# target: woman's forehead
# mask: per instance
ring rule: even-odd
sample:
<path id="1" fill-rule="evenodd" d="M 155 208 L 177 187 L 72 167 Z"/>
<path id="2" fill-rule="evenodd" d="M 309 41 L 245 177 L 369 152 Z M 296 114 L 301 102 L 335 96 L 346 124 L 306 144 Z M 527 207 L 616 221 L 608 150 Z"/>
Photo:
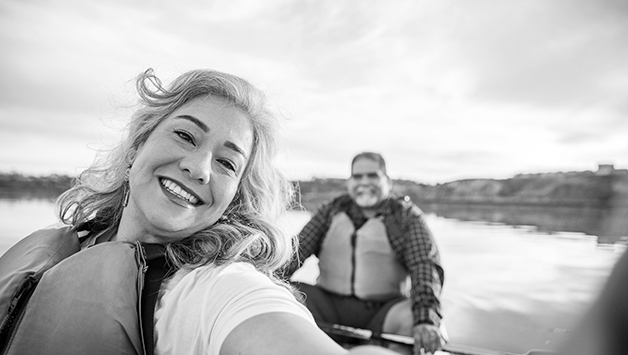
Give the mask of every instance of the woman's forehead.
<path id="1" fill-rule="evenodd" d="M 214 131 L 219 131 L 230 136 L 239 141 L 239 144 L 245 145 L 247 153 L 249 152 L 253 141 L 253 126 L 252 121 L 249 116 L 240 108 L 225 98 L 213 95 L 203 95 L 190 100 L 170 114 L 173 119 L 186 118 L 191 121 L 196 121 L 196 125 L 207 133 Z"/>

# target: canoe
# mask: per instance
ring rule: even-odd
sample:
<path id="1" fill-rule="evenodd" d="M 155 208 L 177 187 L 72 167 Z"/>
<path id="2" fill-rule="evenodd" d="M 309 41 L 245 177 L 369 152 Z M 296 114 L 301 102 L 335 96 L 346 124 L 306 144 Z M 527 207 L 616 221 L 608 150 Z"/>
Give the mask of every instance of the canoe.
<path id="1" fill-rule="evenodd" d="M 389 333 L 378 333 L 370 330 L 351 327 L 342 325 L 318 322 L 318 326 L 345 348 L 349 348 L 360 345 L 374 345 L 385 346 L 388 344 L 395 344 L 404 346 L 413 347 L 414 341 L 413 337 Z M 443 355 L 550 355 L 555 353 L 551 351 L 539 349 L 534 349 L 530 350 L 524 354 L 520 354 L 479 348 L 457 344 L 447 343 L 436 354 Z"/>

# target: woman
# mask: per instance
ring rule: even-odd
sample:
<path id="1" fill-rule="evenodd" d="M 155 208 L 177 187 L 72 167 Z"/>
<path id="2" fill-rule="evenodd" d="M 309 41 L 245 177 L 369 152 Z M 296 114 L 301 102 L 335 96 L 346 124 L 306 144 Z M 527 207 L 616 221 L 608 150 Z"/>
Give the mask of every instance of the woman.
<path id="1" fill-rule="evenodd" d="M 292 197 L 290 184 L 272 164 L 275 153 L 276 120 L 265 107 L 263 95 L 247 82 L 235 76 L 208 70 L 196 70 L 183 74 L 166 89 L 149 69 L 138 77 L 137 86 L 142 106 L 132 117 L 127 136 L 118 147 L 79 176 L 75 185 L 58 198 L 59 215 L 66 228 L 39 230 L 18 243 L 0 258 L 0 310 L 3 316 L 0 342 L 7 354 L 29 353 L 158 354 L 341 354 L 348 353 L 318 329 L 308 311 L 294 299 L 288 287 L 272 275 L 291 259 L 293 241 L 275 224 Z M 388 354 L 388 350 L 372 347 L 352 348 L 354 354 Z"/>

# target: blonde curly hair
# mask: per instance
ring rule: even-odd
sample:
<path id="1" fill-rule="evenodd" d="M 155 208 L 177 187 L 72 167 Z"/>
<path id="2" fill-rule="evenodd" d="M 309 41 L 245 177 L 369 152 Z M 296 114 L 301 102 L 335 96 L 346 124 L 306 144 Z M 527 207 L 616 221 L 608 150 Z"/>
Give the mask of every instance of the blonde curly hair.
<path id="1" fill-rule="evenodd" d="M 138 147 L 145 142 L 156 127 L 175 110 L 195 97 L 203 95 L 213 95 L 222 97 L 244 111 L 252 123 L 254 136 L 252 152 L 234 199 L 219 222 L 182 240 L 168 244 L 166 248 L 169 261 L 178 268 L 193 268 L 211 263 L 218 265 L 238 261 L 244 261 L 254 264 L 257 269 L 270 276 L 289 261 L 294 251 L 296 236 L 289 237 L 278 225 L 278 220 L 286 211 L 294 196 L 294 187 L 273 163 L 277 152 L 278 120 L 268 108 L 264 94 L 246 81 L 236 76 L 212 70 L 193 70 L 185 73 L 174 80 L 168 88 L 164 87 L 151 68 L 137 76 L 136 87 L 140 97 L 140 108 L 132 115 L 127 134 L 120 144 L 102 159 L 98 159 L 77 177 L 74 186 L 56 199 L 59 216 L 63 222 L 76 228 L 87 223 L 99 231 L 117 231 L 123 209 L 125 190 L 125 173 Z"/>

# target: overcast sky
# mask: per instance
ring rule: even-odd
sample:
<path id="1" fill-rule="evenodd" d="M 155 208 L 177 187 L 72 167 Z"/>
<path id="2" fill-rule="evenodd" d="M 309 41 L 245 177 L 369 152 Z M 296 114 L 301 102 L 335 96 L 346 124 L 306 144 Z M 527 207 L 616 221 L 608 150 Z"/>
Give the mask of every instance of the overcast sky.
<path id="1" fill-rule="evenodd" d="M 15 171 L 31 174 L 76 174 L 90 164 L 96 151 L 113 143 L 136 101 L 133 83 L 135 76 L 151 66 L 166 83 L 184 71 L 197 68 L 211 68 L 242 76 L 264 90 L 285 120 L 282 166 L 292 180 L 314 177 L 348 177 L 351 157 L 362 150 L 380 151 L 387 158 L 391 177 L 434 183 L 467 178 L 506 178 L 521 173 L 596 170 L 598 163 L 612 163 L 618 168 L 628 168 L 628 2 L 624 0 L 430 0 L 426 1 L 370 0 L 270 0 L 168 1 L 0 0 L 0 171 Z"/>

